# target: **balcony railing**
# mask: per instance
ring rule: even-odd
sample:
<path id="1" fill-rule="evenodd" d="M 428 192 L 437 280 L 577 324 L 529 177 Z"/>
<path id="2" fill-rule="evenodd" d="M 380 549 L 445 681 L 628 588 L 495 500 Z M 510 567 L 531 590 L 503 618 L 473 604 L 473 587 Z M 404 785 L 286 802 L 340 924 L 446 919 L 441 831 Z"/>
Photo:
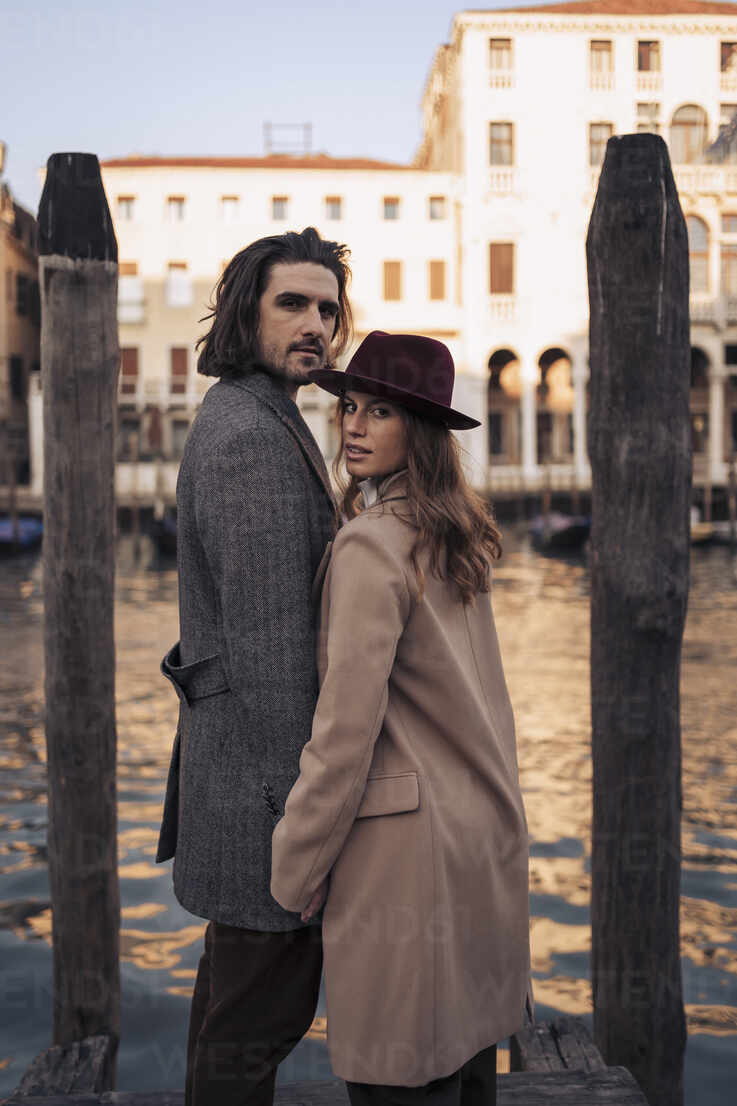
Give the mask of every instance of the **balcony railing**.
<path id="1" fill-rule="evenodd" d="M 145 322 L 144 301 L 124 303 L 119 301 L 117 309 L 117 318 L 119 324 L 139 324 Z"/>
<path id="2" fill-rule="evenodd" d="M 737 166 L 715 165 L 673 165 L 674 179 L 679 192 L 696 194 L 700 193 L 708 195 L 737 194 Z M 589 171 L 590 190 L 593 194 L 598 186 L 600 167 L 591 167 Z"/>
<path id="3" fill-rule="evenodd" d="M 737 191 L 737 167 L 698 165 L 689 166 L 675 165 L 673 169 L 677 188 L 684 192 L 698 192 L 712 194 Z"/>
<path id="4" fill-rule="evenodd" d="M 715 296 L 709 293 L 697 293 L 691 293 L 689 303 L 690 319 L 692 324 L 709 325 L 721 329 L 731 326 L 737 325 L 737 296 L 729 294 L 720 294 Z"/>
<path id="5" fill-rule="evenodd" d="M 489 311 L 491 320 L 497 322 L 511 322 L 515 321 L 517 312 L 516 301 L 516 296 L 513 294 L 491 294 L 489 300 Z"/>
<path id="6" fill-rule="evenodd" d="M 737 323 L 737 296 L 731 295 L 725 296 L 725 308 L 726 324 L 733 324 Z"/>
<path id="7" fill-rule="evenodd" d="M 615 87 L 615 76 L 613 72 L 590 72 L 590 86 L 591 90 L 600 91 L 612 91 Z"/>
<path id="8" fill-rule="evenodd" d="M 489 182 L 490 192 L 497 194 L 509 194 L 515 191 L 516 173 L 513 167 L 499 167 L 490 169 Z"/>
<path id="9" fill-rule="evenodd" d="M 497 89 L 505 89 L 514 87 L 514 75 L 512 71 L 506 70 L 491 70 L 489 78 L 489 87 Z"/>
<path id="10" fill-rule="evenodd" d="M 143 398 L 146 403 L 150 403 L 158 406 L 166 404 L 168 397 L 165 381 L 158 379 L 145 379 L 143 382 Z"/>
<path id="11" fill-rule="evenodd" d="M 637 89 L 638 93 L 650 93 L 659 92 L 662 88 L 662 74 L 657 71 L 637 72 Z"/>
<path id="12" fill-rule="evenodd" d="M 723 314 L 721 301 L 707 294 L 701 293 L 695 293 L 690 296 L 689 305 L 690 318 L 692 323 L 719 323 Z"/>
<path id="13" fill-rule="evenodd" d="M 720 91 L 730 93 L 737 92 L 737 72 L 733 72 L 722 72 L 720 75 Z"/>

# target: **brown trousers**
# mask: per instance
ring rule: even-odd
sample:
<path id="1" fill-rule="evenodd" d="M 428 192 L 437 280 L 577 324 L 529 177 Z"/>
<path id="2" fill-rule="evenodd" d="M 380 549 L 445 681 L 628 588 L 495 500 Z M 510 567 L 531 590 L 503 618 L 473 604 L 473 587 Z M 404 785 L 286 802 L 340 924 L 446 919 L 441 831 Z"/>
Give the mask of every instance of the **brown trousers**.
<path id="1" fill-rule="evenodd" d="M 185 1106 L 272 1106 L 277 1065 L 287 1056 L 311 1026 L 318 1000 L 322 963 L 321 927 L 317 925 L 286 932 L 261 932 L 209 922 L 205 934 L 205 950 L 199 964 L 191 1008 L 188 1040 Z"/>
<path id="2" fill-rule="evenodd" d="M 496 1106 L 496 1043 L 478 1053 L 453 1074 L 416 1087 L 408 1087 L 346 1082 L 351 1106 Z"/>

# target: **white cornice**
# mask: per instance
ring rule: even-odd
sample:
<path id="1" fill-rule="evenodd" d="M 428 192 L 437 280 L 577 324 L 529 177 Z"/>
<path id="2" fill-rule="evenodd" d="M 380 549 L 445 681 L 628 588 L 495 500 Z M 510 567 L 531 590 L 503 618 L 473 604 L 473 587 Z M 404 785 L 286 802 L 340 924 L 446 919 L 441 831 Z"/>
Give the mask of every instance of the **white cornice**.
<path id="1" fill-rule="evenodd" d="M 642 34 L 648 32 L 655 32 L 659 34 L 678 34 L 737 35 L 737 16 L 733 19 L 710 16 L 699 18 L 689 17 L 573 16 L 566 15 L 546 16 L 495 15 L 484 13 L 482 18 L 467 18 L 467 12 L 457 17 L 454 27 L 454 38 L 464 31 L 499 32 L 567 33 L 574 32 L 599 33 L 605 32 Z"/>

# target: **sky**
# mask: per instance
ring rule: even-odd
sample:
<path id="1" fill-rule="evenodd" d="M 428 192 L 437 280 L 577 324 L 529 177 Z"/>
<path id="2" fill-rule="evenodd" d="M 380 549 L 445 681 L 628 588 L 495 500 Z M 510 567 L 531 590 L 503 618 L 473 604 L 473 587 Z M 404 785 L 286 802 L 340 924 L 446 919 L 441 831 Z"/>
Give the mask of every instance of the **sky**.
<path id="1" fill-rule="evenodd" d="M 313 123 L 313 150 L 336 156 L 365 156 L 408 163 L 420 140 L 420 99 L 436 47 L 448 40 L 453 14 L 462 8 L 447 0 L 365 0 L 361 3 L 300 0 L 277 3 L 269 0 L 124 0 L 36 0 L 32 6 L 1 0 L 2 62 L 0 73 L 0 140 L 7 145 L 4 176 L 17 200 L 36 213 L 41 189 L 38 172 L 52 152 L 86 151 L 103 158 L 133 154 L 255 156 L 264 154 L 263 123 Z M 489 9 L 525 5 L 528 0 L 490 0 L 475 7 Z"/>

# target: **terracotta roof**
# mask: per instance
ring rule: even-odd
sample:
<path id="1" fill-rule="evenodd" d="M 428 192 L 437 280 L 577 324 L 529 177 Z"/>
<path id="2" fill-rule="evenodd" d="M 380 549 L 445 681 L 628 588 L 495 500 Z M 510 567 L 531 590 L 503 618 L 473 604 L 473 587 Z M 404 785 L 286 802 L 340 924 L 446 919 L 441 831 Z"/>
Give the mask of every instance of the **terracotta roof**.
<path id="1" fill-rule="evenodd" d="M 543 4 L 526 7 L 514 7 L 489 10 L 484 14 L 500 14 L 504 12 L 585 15 L 657 16 L 676 15 L 730 15 L 737 18 L 737 3 L 713 2 L 706 0 L 573 0 L 575 2 Z"/>
<path id="2" fill-rule="evenodd" d="M 316 169 L 347 170 L 400 170 L 413 169 L 412 165 L 362 158 L 336 158 L 321 154 L 304 156 L 272 155 L 265 157 L 177 157 L 132 155 L 127 157 L 106 159 L 100 162 L 102 168 L 225 168 L 248 169 Z"/>

